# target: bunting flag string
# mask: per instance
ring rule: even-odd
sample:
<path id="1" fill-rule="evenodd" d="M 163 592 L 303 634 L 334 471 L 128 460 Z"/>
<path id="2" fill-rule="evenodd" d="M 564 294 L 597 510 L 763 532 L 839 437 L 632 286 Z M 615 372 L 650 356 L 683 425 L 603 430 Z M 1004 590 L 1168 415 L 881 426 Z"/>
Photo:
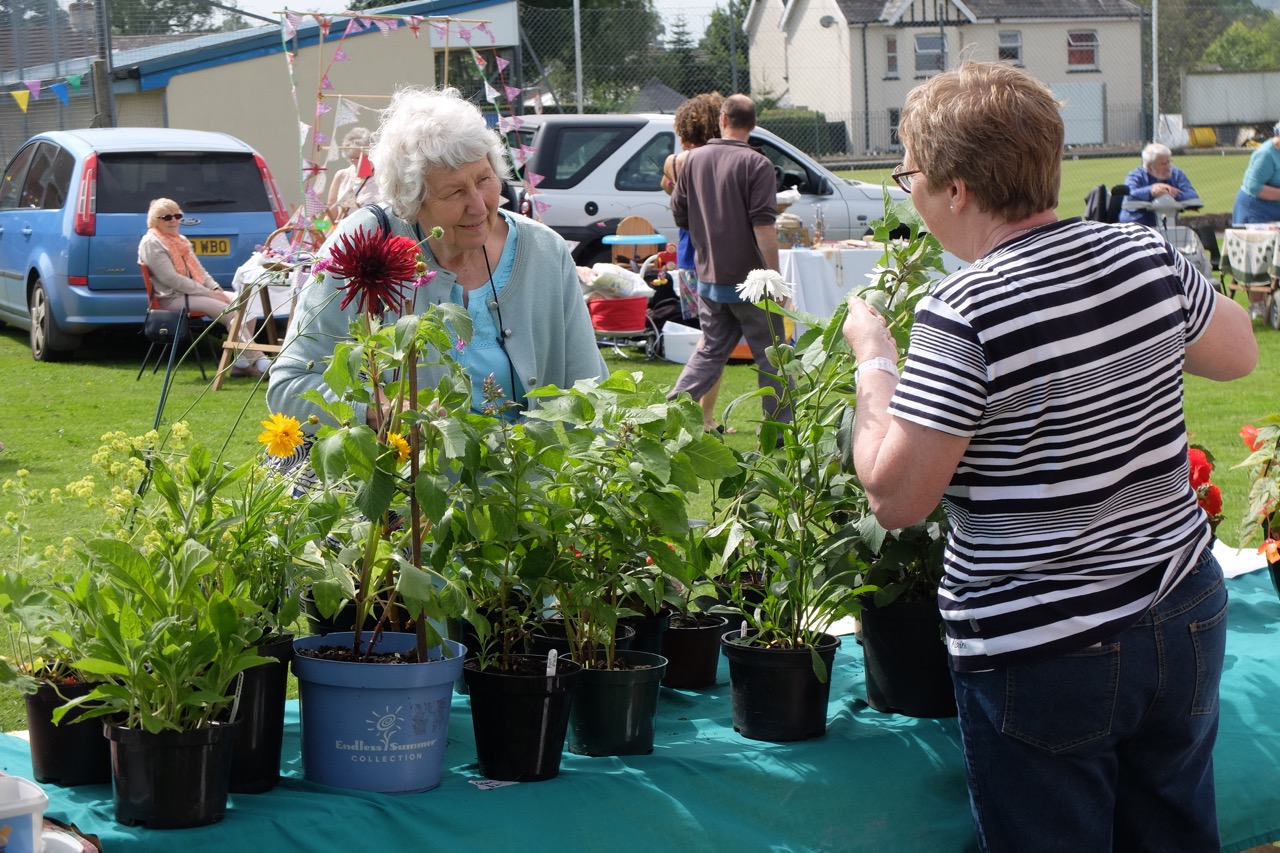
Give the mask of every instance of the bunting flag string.
<path id="1" fill-rule="evenodd" d="M 22 80 L 23 89 L 9 92 L 23 112 L 27 112 L 30 102 L 39 100 L 43 91 L 47 90 L 53 93 L 63 105 L 69 104 L 71 91 L 78 93 L 81 91 L 82 74 L 70 74 L 55 82 L 48 82 L 38 79 Z"/>

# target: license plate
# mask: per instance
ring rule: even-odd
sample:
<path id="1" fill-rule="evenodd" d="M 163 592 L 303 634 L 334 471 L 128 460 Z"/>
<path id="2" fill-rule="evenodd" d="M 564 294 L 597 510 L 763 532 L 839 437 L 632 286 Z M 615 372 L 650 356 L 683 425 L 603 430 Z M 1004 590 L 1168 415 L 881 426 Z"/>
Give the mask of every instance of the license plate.
<path id="1" fill-rule="evenodd" d="M 210 256 L 226 256 L 231 254 L 230 245 L 230 239 L 225 237 L 190 237 L 196 254 Z"/>

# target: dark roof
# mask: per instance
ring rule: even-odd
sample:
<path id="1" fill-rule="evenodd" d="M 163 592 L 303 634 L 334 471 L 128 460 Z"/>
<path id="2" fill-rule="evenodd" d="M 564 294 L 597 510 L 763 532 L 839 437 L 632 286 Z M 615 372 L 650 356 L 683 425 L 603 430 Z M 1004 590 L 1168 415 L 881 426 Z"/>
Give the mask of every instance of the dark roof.
<path id="1" fill-rule="evenodd" d="M 1090 19 L 1137 18 L 1141 12 L 1140 8 L 1128 0 L 961 0 L 979 21 L 1013 18 L 1086 18 Z M 848 24 L 873 23 L 887 19 L 901 3 L 881 0 L 837 0 L 838 5 Z M 954 13 L 947 16 L 949 21 L 957 18 Z"/>

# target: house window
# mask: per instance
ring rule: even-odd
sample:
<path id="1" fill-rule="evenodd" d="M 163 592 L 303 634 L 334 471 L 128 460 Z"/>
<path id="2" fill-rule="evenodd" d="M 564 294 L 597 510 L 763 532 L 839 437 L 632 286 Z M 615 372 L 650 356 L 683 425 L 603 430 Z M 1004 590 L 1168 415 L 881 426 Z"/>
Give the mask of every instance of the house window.
<path id="1" fill-rule="evenodd" d="M 1098 65 L 1098 49 L 1099 43 L 1096 31 L 1074 31 L 1068 33 L 1068 70 L 1096 69 Z"/>
<path id="2" fill-rule="evenodd" d="M 892 108 L 888 110 L 889 130 L 889 137 L 890 145 L 895 148 L 901 147 L 901 141 L 898 134 L 898 129 L 901 111 L 897 108 Z"/>
<path id="3" fill-rule="evenodd" d="M 886 37 L 886 77 L 895 79 L 899 77 L 898 62 L 898 47 L 896 35 L 891 35 Z"/>
<path id="4" fill-rule="evenodd" d="M 1021 35 L 1019 31 L 1001 31 L 999 35 L 998 60 L 1010 62 L 1018 66 L 1023 66 Z"/>
<path id="5" fill-rule="evenodd" d="M 917 76 L 931 74 L 945 69 L 944 46 L 942 36 L 936 34 L 915 36 L 915 71 Z"/>

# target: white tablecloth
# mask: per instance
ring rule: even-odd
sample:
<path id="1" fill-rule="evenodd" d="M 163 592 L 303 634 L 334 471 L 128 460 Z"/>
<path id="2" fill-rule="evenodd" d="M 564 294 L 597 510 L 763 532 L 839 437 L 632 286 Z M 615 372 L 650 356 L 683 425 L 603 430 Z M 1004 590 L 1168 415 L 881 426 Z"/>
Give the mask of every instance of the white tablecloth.
<path id="1" fill-rule="evenodd" d="M 807 249 L 781 250 L 779 254 L 779 271 L 784 279 L 796 286 L 796 305 L 798 310 L 822 317 L 830 317 L 849 292 L 863 287 L 870 283 L 868 276 L 876 266 L 884 261 L 884 253 L 882 249 L 830 247 L 819 250 Z M 944 252 L 943 262 L 948 274 L 962 269 L 968 265 L 952 254 Z"/>
<path id="2" fill-rule="evenodd" d="M 262 303 L 258 290 L 259 285 L 266 286 L 273 316 L 285 317 L 291 313 L 294 287 L 301 284 L 299 277 L 302 273 L 298 270 L 286 273 L 269 270 L 265 266 L 271 261 L 256 251 L 247 261 L 238 268 L 233 279 L 232 289 L 237 298 L 247 289 L 252 289 L 245 301 L 248 318 L 262 319 L 264 315 Z"/>

